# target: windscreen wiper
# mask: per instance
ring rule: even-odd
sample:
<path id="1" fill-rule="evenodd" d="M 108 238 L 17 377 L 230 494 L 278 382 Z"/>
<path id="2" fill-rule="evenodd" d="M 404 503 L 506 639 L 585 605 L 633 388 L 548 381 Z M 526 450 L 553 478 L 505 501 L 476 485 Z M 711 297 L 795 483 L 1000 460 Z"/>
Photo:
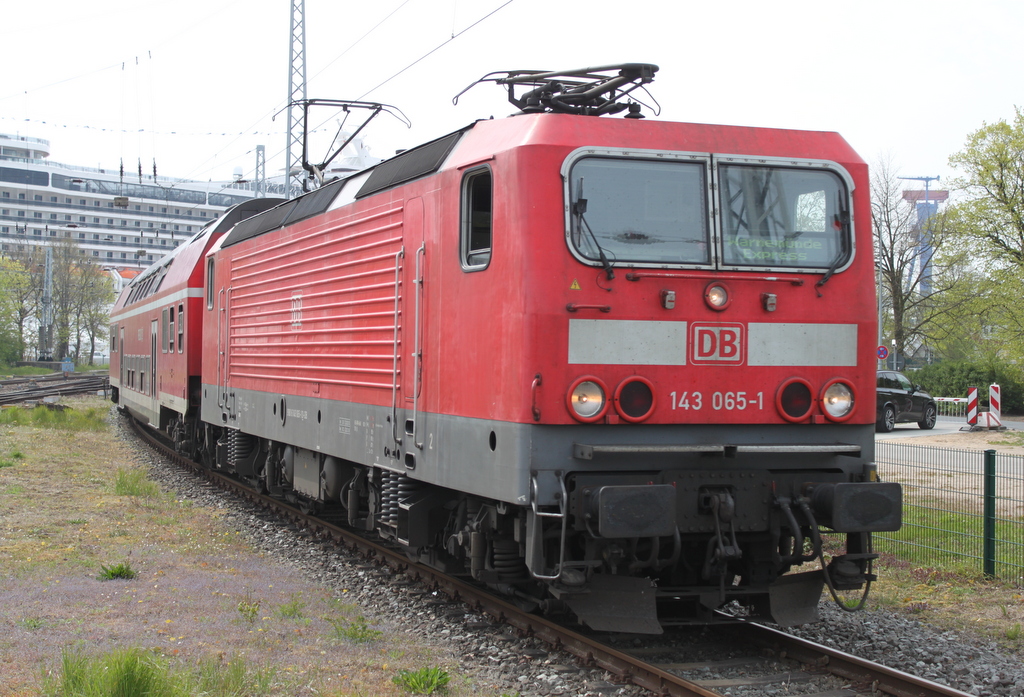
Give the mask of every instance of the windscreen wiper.
<path id="1" fill-rule="evenodd" d="M 821 279 L 816 284 L 816 288 L 820 289 L 823 285 L 829 281 L 839 266 L 848 257 L 848 247 L 847 243 L 849 230 L 850 217 L 849 210 L 844 206 L 842 194 L 839 197 L 839 206 L 840 212 L 834 216 L 834 225 L 840 230 L 840 249 L 830 266 Z M 822 293 L 818 290 L 818 297 L 822 297 Z"/>
<path id="2" fill-rule="evenodd" d="M 577 190 L 577 197 L 573 203 L 573 213 L 577 220 L 577 225 L 581 230 L 585 230 L 597 250 L 603 267 L 608 280 L 615 279 L 613 268 L 604 251 L 584 217 L 587 207 L 587 199 L 583 198 L 583 179 L 581 176 Z"/>

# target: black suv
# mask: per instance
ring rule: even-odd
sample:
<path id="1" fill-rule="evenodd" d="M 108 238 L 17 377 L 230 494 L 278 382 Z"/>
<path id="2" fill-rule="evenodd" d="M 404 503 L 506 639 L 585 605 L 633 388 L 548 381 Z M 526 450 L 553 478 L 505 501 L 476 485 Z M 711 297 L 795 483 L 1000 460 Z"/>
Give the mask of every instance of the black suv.
<path id="1" fill-rule="evenodd" d="M 914 385 L 902 373 L 886 370 L 877 372 L 877 431 L 882 432 L 891 432 L 896 423 L 916 422 L 921 429 L 932 429 L 936 423 L 937 411 L 935 400 L 918 385 Z"/>

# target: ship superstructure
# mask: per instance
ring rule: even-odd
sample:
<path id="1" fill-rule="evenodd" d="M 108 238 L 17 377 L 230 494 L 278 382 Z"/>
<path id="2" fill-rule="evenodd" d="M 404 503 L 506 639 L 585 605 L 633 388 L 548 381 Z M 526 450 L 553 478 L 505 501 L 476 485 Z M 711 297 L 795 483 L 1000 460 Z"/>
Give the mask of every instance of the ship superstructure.
<path id="1" fill-rule="evenodd" d="M 200 182 L 135 172 L 77 166 L 49 161 L 50 145 L 47 140 L 19 135 L 0 134 L 0 252 L 14 254 L 30 245 L 47 245 L 60 238 L 74 239 L 85 253 L 104 266 L 122 269 L 142 269 L 161 258 L 231 206 L 254 197 L 256 193 L 254 184 L 238 178 L 232 181 Z"/>

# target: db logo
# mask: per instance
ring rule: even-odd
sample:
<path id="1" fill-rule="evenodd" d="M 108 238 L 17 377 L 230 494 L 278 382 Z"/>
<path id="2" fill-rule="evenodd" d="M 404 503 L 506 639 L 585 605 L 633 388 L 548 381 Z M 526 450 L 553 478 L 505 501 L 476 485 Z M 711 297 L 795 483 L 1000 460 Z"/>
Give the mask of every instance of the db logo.
<path id="1" fill-rule="evenodd" d="M 742 364 L 745 358 L 744 353 L 744 336 L 742 324 L 709 324 L 695 323 L 691 325 L 690 336 L 690 363 L 697 365 L 705 364 L 709 365 L 720 364 Z"/>

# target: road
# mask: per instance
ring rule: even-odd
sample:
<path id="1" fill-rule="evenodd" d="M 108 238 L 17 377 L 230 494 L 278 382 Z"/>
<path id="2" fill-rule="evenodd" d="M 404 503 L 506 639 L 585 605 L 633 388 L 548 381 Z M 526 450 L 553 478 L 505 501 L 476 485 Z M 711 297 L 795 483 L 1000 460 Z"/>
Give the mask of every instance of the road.
<path id="1" fill-rule="evenodd" d="M 943 435 L 959 432 L 961 428 L 966 425 L 966 419 L 959 417 L 939 417 L 934 428 L 930 430 L 921 430 L 916 423 L 897 424 L 894 430 L 890 433 L 876 433 L 876 440 L 885 440 L 897 438 Z M 1024 430 L 1024 421 L 1013 421 L 1004 419 L 1002 424 L 1011 430 Z"/>

